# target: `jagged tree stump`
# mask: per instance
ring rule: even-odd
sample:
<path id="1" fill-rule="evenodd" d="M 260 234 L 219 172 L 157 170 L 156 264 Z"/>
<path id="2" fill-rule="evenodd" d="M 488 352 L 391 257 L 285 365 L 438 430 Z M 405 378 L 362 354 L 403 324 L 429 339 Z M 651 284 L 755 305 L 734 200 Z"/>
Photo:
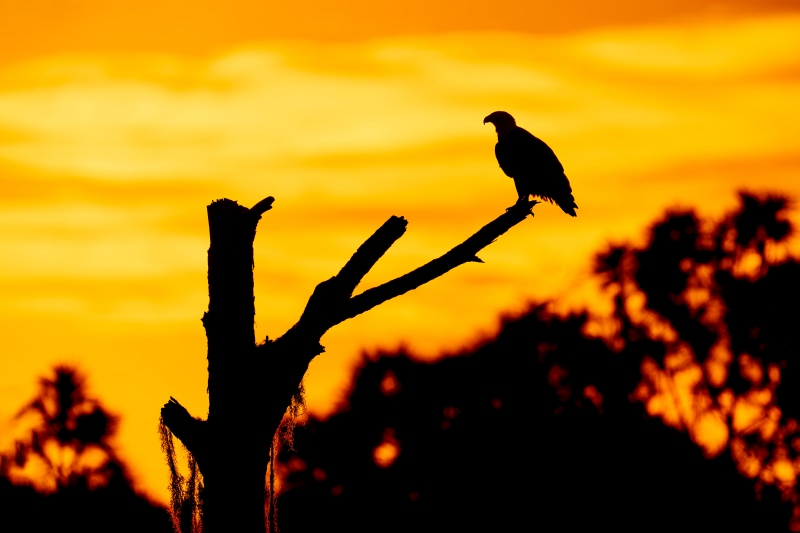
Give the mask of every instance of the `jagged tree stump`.
<path id="1" fill-rule="evenodd" d="M 407 221 L 401 217 L 392 216 L 360 247 L 337 275 L 318 284 L 297 324 L 276 340 L 256 345 L 254 327 L 253 242 L 261 215 L 271 208 L 274 198 L 268 197 L 249 209 L 227 199 L 218 200 L 208 206 L 210 241 L 208 261 L 209 307 L 202 320 L 208 340 L 208 381 L 209 409 L 207 421 L 196 420 L 173 398 L 161 409 L 163 423 L 186 447 L 195 459 L 204 481 L 202 522 L 204 532 L 265 533 L 265 481 L 273 439 L 312 359 L 324 351 L 320 339 L 327 330 L 392 298 L 416 288 L 464 263 L 481 262 L 476 253 L 531 214 L 535 201 L 519 202 L 465 241 L 438 258 L 398 278 L 354 296 L 356 286 L 379 259 L 406 230 Z"/>

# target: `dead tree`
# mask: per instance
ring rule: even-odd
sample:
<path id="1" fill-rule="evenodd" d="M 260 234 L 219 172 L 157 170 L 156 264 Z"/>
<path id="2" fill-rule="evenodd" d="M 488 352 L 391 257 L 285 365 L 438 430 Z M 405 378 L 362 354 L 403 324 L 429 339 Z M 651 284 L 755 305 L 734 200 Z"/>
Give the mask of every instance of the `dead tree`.
<path id="1" fill-rule="evenodd" d="M 195 419 L 173 398 L 161 410 L 163 423 L 185 446 L 194 458 L 204 480 L 202 518 L 203 532 L 265 533 L 265 481 L 273 439 L 312 359 L 325 350 L 319 341 L 327 330 L 386 301 L 416 288 L 465 263 L 481 261 L 476 254 L 530 214 L 535 201 L 520 202 L 445 254 L 402 276 L 353 296 L 356 286 L 379 259 L 406 230 L 407 220 L 393 216 L 362 244 L 337 275 L 317 285 L 297 323 L 279 338 L 256 344 L 254 329 L 253 242 L 261 215 L 272 207 L 273 197 L 268 197 L 249 209 L 227 199 L 215 201 L 207 207 L 210 237 L 208 261 L 209 307 L 202 320 L 207 337 L 209 412 L 206 420 Z"/>

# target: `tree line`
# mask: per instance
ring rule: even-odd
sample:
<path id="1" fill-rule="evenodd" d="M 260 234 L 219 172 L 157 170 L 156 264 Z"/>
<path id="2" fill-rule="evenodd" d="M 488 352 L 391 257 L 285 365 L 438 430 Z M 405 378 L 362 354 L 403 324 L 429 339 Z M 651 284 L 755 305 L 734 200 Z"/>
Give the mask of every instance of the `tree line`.
<path id="1" fill-rule="evenodd" d="M 800 262 L 787 248 L 793 228 L 787 216 L 789 201 L 780 195 L 740 193 L 738 206 L 718 220 L 704 219 L 691 210 L 670 210 L 650 227 L 644 245 L 614 244 L 595 256 L 594 271 L 612 305 L 610 315 L 553 313 L 547 303 L 532 304 L 525 313 L 504 317 L 496 337 L 433 362 L 422 362 L 403 350 L 367 355 L 355 374 L 345 406 L 325 420 L 310 415 L 272 459 L 278 478 L 277 520 L 284 533 L 343 526 L 354 531 L 463 530 L 470 531 L 527 528 L 568 531 L 613 527 L 616 531 L 731 530 L 785 531 L 799 529 L 795 463 L 800 464 L 798 338 L 794 331 L 800 317 Z M 19 413 L 38 421 L 30 432 L 0 458 L 0 486 L 7 524 L 13 516 L 27 517 L 26 531 L 66 529 L 77 523 L 86 532 L 114 523 L 155 532 L 170 527 L 165 513 L 134 493 L 110 442 L 116 419 L 85 394 L 82 378 L 74 369 L 60 367 L 40 382 L 40 394 Z M 199 529 L 197 490 L 203 480 L 195 470 L 191 495 L 180 485 L 172 514 L 177 530 Z M 37 490 L 13 473 L 36 461 L 49 478 L 49 490 Z M 53 461 L 58 447 L 71 450 L 68 463 Z M 93 463 L 78 459 L 92 449 Z M 146 523 L 119 518 L 134 515 Z"/>

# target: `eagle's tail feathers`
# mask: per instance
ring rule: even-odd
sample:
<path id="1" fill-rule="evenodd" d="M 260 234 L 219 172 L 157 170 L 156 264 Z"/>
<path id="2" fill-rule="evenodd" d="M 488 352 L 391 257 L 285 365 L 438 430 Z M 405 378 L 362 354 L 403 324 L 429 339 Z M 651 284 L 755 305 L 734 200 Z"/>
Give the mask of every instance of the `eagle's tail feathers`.
<path id="1" fill-rule="evenodd" d="M 564 197 L 558 198 L 554 198 L 547 196 L 538 194 L 538 196 L 543 200 L 548 202 L 552 204 L 558 205 L 565 213 L 576 218 L 577 214 L 575 211 L 578 207 L 574 200 L 574 198 L 570 193 L 568 198 Z"/>
<path id="2" fill-rule="evenodd" d="M 575 218 L 578 215 L 575 211 L 578 207 L 574 200 L 574 197 L 570 194 L 568 198 L 561 198 L 556 202 L 559 207 L 566 213 Z"/>
<path id="3" fill-rule="evenodd" d="M 578 206 L 573 203 L 570 207 L 565 204 L 560 204 L 559 206 L 565 213 L 571 215 L 569 216 L 576 217 L 577 215 L 575 209 Z"/>

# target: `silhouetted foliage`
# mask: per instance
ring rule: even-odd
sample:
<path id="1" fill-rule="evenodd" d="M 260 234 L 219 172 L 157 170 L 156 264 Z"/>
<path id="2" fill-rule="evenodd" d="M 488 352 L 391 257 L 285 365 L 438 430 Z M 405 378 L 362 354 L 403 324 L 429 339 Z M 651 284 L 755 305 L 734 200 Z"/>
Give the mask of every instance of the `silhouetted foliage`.
<path id="1" fill-rule="evenodd" d="M 17 415 L 19 422 L 29 424 L 28 435 L 15 443 L 13 452 L 0 454 L 0 497 L 4 532 L 36 532 L 77 531 L 86 532 L 131 531 L 168 532 L 172 530 L 167 512 L 136 493 L 132 488 L 124 466 L 115 454 L 111 442 L 118 420 L 103 408 L 98 401 L 87 396 L 84 378 L 72 367 L 56 366 L 51 377 L 41 377 L 39 392 Z"/>
<path id="2" fill-rule="evenodd" d="M 756 491 L 774 484 L 795 507 L 792 529 L 800 529 L 796 484 L 798 449 L 798 390 L 800 375 L 797 368 L 800 343 L 794 329 L 800 321 L 800 263 L 789 255 L 785 242 L 793 228 L 785 217 L 789 202 L 781 196 L 740 193 L 740 206 L 719 221 L 700 220 L 692 211 L 673 212 L 651 227 L 649 243 L 641 249 L 628 249 L 620 282 L 627 287 L 625 296 L 615 304 L 621 353 L 642 361 L 643 377 L 637 396 L 669 424 L 686 430 L 708 455 L 730 454 L 741 473 L 756 480 Z M 658 352 L 645 346 L 655 338 L 662 348 Z"/>
<path id="3" fill-rule="evenodd" d="M 670 212 L 650 228 L 648 241 L 642 248 L 616 244 L 595 258 L 595 273 L 614 303 L 612 316 L 556 315 L 540 304 L 520 316 L 504 320 L 497 337 L 477 347 L 430 363 L 421 363 L 403 352 L 365 357 L 344 407 L 325 421 L 313 417 L 295 434 L 295 451 L 284 449 L 278 456 L 284 472 L 279 508 L 283 533 L 320 530 L 342 523 L 351 531 L 496 531 L 524 529 L 550 531 L 612 530 L 617 531 L 784 531 L 797 528 L 795 484 L 800 437 L 796 435 L 800 371 L 795 370 L 799 339 L 792 328 L 800 322 L 800 265 L 784 248 L 792 229 L 784 214 L 789 202 L 783 198 L 742 193 L 740 206 L 719 221 L 703 220 L 690 210 Z"/>

